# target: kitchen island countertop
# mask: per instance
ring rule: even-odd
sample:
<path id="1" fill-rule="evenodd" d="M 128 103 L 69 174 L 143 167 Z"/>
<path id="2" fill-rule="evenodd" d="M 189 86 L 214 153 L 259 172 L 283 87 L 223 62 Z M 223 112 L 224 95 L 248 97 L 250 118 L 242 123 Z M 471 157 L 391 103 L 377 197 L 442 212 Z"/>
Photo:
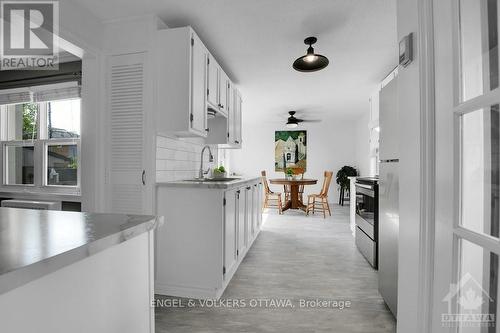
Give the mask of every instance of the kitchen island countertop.
<path id="1" fill-rule="evenodd" d="M 34 210 L 11 208 L 0 208 L 0 294 L 7 292 L 106 249 L 119 244 L 136 236 L 154 229 L 164 223 L 162 218 L 152 216 L 113 214 L 86 213 L 59 211 Z"/>

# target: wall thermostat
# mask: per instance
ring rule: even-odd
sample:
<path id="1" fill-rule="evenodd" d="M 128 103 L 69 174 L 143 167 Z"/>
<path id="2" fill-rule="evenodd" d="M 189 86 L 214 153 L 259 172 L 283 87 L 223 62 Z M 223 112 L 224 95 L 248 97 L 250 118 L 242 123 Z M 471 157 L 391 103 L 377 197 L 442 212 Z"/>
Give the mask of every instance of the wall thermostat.
<path id="1" fill-rule="evenodd" d="M 404 67 L 408 66 L 412 61 L 413 59 L 413 33 L 410 33 L 410 34 L 404 37 L 399 43 L 399 64 Z"/>

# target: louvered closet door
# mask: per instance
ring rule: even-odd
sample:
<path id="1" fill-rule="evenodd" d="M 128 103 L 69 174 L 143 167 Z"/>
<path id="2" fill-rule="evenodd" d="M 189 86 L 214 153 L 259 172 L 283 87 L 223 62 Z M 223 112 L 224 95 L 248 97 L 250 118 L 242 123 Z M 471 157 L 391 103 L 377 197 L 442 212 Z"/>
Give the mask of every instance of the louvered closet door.
<path id="1" fill-rule="evenodd" d="M 118 213 L 143 214 L 145 209 L 146 176 L 145 167 L 145 155 L 144 151 L 145 141 L 145 103 L 144 99 L 145 91 L 145 70 L 144 66 L 146 57 L 144 53 L 114 56 L 110 56 L 109 71 L 109 108 L 110 112 L 109 125 L 109 148 L 108 152 L 109 178 L 108 190 L 111 212 Z"/>

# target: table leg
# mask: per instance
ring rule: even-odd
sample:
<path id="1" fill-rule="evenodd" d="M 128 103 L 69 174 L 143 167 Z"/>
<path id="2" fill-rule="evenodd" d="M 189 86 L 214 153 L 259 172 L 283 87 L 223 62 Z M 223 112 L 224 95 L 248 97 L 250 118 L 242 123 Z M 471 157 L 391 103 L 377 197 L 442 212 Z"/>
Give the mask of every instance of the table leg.
<path id="1" fill-rule="evenodd" d="M 291 188 L 291 208 L 294 209 L 300 209 L 304 211 L 306 211 L 306 204 L 305 206 L 299 197 L 299 185 L 292 185 Z"/>

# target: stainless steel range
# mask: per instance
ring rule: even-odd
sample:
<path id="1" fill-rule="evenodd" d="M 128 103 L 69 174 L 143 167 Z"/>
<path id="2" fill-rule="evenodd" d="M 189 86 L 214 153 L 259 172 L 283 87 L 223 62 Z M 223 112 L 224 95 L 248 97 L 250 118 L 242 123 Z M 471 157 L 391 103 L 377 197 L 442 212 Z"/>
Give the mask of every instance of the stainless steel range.
<path id="1" fill-rule="evenodd" d="M 370 264 L 377 270 L 378 264 L 378 178 L 370 177 L 364 178 L 356 178 L 356 218 L 355 216 L 356 229 L 355 235 L 356 244 L 359 250 Z"/>

